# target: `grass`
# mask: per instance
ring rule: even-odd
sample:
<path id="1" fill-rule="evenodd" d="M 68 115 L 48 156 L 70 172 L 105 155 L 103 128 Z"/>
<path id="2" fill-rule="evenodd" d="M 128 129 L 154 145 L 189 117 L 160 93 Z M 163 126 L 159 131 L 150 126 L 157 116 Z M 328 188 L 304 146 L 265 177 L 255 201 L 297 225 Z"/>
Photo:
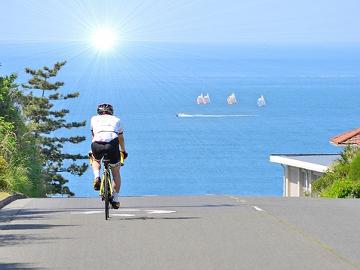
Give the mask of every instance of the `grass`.
<path id="1" fill-rule="evenodd" d="M 0 200 L 4 199 L 10 195 L 10 194 L 6 192 L 1 192 L 0 190 Z"/>

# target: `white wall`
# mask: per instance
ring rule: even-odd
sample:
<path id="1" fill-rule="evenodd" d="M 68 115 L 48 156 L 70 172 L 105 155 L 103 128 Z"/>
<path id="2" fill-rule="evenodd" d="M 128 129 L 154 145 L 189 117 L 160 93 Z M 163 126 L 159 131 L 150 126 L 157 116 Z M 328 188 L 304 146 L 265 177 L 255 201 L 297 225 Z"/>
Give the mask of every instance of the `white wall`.
<path id="1" fill-rule="evenodd" d="M 287 196 L 290 197 L 299 197 L 299 168 L 290 166 L 288 166 L 288 184 L 287 191 L 288 189 Z"/>
<path id="2" fill-rule="evenodd" d="M 322 173 L 304 169 L 296 167 L 286 165 L 284 171 L 284 196 L 289 197 L 302 197 L 306 196 L 306 193 L 311 193 L 311 185 L 313 181 L 314 181 L 322 175 Z"/>

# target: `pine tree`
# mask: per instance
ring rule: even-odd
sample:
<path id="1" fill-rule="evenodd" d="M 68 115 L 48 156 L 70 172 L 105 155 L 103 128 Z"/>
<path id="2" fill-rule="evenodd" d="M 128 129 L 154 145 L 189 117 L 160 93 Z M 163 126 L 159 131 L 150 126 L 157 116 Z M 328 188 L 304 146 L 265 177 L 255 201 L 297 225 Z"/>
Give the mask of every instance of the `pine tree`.
<path id="1" fill-rule="evenodd" d="M 66 109 L 55 110 L 54 105 L 65 100 L 76 98 L 79 96 L 79 92 L 75 92 L 64 95 L 59 92 L 60 88 L 64 86 L 64 82 L 54 80 L 60 70 L 67 62 L 58 62 L 51 68 L 46 66 L 37 70 L 26 68 L 25 71 L 32 76 L 28 82 L 22 85 L 23 89 L 22 103 L 23 107 L 23 112 L 28 124 L 28 127 L 36 139 L 43 161 L 43 165 L 44 175 L 48 190 L 48 194 L 63 194 L 72 196 L 75 194 L 65 185 L 68 181 L 63 174 L 65 172 L 80 176 L 85 172 L 88 166 L 85 162 L 79 165 L 75 162 L 79 159 L 86 159 L 87 155 L 64 153 L 63 149 L 65 143 L 77 144 L 83 142 L 86 138 L 83 136 L 75 136 L 65 137 L 51 136 L 54 131 L 62 129 L 68 129 L 84 127 L 87 121 L 75 122 L 69 122 L 65 119 L 70 110 Z"/>

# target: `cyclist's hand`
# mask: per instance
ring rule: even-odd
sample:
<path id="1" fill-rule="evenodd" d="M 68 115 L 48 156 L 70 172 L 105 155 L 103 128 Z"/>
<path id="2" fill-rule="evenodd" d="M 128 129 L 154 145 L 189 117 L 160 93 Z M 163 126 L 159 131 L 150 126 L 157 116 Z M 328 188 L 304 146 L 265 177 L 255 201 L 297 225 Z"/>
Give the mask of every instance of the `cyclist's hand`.
<path id="1" fill-rule="evenodd" d="M 128 153 L 125 151 L 120 151 L 123 153 L 124 159 L 124 160 L 128 157 Z"/>

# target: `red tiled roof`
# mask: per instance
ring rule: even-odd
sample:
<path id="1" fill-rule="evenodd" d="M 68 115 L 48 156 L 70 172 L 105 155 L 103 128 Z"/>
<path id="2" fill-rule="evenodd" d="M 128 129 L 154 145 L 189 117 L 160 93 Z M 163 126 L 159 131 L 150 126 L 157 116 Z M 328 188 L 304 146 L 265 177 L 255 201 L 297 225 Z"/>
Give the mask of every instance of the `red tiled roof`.
<path id="1" fill-rule="evenodd" d="M 336 145 L 346 145 L 350 144 L 354 145 L 360 145 L 360 128 L 354 130 L 345 132 L 339 135 L 335 136 L 330 139 L 330 142 Z"/>

